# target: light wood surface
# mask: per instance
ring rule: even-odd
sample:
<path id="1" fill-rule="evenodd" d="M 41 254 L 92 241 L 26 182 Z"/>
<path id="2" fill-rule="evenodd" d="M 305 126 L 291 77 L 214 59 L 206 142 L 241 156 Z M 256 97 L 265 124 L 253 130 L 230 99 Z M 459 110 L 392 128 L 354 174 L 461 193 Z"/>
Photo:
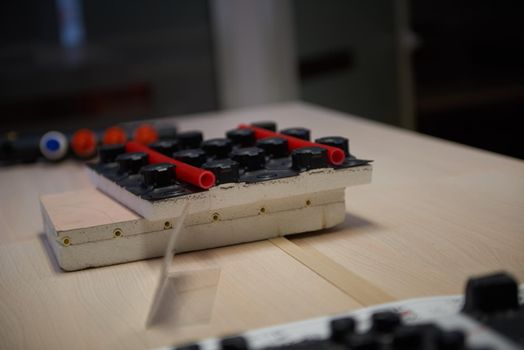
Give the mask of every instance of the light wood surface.
<path id="1" fill-rule="evenodd" d="M 156 259 L 70 273 L 59 271 L 43 234 L 38 201 L 39 195 L 91 187 L 81 166 L 71 161 L 56 165 L 44 164 L 18 166 L 0 169 L 0 348 L 59 349 L 64 348 L 143 349 L 251 328 L 358 308 L 369 301 L 358 302 L 358 286 L 353 293 L 350 286 L 340 289 L 314 268 L 315 262 L 297 260 L 271 242 L 265 241 L 178 255 L 174 259 L 172 269 L 196 271 L 192 276 L 197 280 L 186 294 L 184 317 L 173 323 L 146 330 L 145 321 L 160 270 L 160 260 Z M 175 119 L 181 130 L 202 129 L 206 138 L 222 136 L 224 132 L 240 123 L 258 120 L 276 120 L 280 127 L 302 126 L 311 128 L 313 137 L 340 135 L 350 137 L 351 152 L 362 158 L 375 159 L 373 184 L 350 188 L 346 194 L 348 203 L 346 221 L 340 226 L 323 232 L 290 237 L 296 247 L 313 256 L 320 255 L 331 261 L 328 265 L 343 269 L 389 296 L 401 298 L 460 292 L 467 275 L 505 269 L 524 282 L 524 162 L 393 128 L 308 105 L 293 103 Z M 194 302 L 207 306 L 207 310 L 198 310 L 199 318 L 190 317 Z M 217 281 L 204 280 L 208 269 L 221 271 Z"/>

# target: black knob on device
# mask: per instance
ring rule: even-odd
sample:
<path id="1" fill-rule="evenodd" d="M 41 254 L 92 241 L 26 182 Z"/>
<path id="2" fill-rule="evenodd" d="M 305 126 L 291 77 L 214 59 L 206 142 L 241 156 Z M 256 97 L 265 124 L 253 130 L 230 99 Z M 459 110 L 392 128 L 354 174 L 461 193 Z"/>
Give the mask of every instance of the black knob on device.
<path id="1" fill-rule="evenodd" d="M 285 135 L 290 136 L 309 141 L 310 139 L 310 130 L 306 128 L 298 127 L 294 127 L 296 128 L 289 128 L 281 130 L 280 129 L 280 133 Z"/>
<path id="2" fill-rule="evenodd" d="M 189 344 L 191 345 L 187 345 L 180 347 L 178 347 L 174 350 L 200 350 L 200 346 L 197 344 Z"/>
<path id="3" fill-rule="evenodd" d="M 324 137 L 316 139 L 315 142 L 321 144 L 329 146 L 336 147 L 343 150 L 346 156 L 349 156 L 349 140 L 346 138 L 338 136 L 330 136 L 328 137 Z"/>
<path id="4" fill-rule="evenodd" d="M 139 172 L 140 168 L 148 164 L 148 154 L 141 152 L 133 152 L 121 154 L 116 157 L 116 160 L 119 164 L 121 172 L 126 172 L 131 174 L 135 174 Z"/>
<path id="5" fill-rule="evenodd" d="M 254 131 L 246 128 L 247 129 L 235 129 L 231 130 L 226 133 L 227 138 L 231 140 L 235 145 L 239 145 L 243 147 L 248 147 L 254 145 L 254 144 L 256 140 Z"/>
<path id="6" fill-rule="evenodd" d="M 230 155 L 232 159 L 240 164 L 244 168 L 248 171 L 258 170 L 264 168 L 265 164 L 265 153 L 263 149 L 256 147 L 249 147 L 245 148 L 241 148 L 233 150 Z"/>
<path id="7" fill-rule="evenodd" d="M 271 121 L 260 121 L 252 123 L 251 124 L 252 126 L 276 132 L 277 128 L 277 124 L 275 122 Z"/>
<path id="8" fill-rule="evenodd" d="M 382 311 L 373 313 L 371 318 L 372 320 L 372 330 L 379 333 L 388 333 L 394 331 L 402 322 L 400 316 L 396 313 L 392 311 Z"/>
<path id="9" fill-rule="evenodd" d="M 414 350 L 435 349 L 438 342 L 438 337 L 441 331 L 438 327 L 433 324 L 416 324 L 418 325 L 403 326 L 398 328 L 395 332 L 393 337 L 392 346 L 392 350 Z"/>
<path id="10" fill-rule="evenodd" d="M 207 140 L 202 143 L 202 149 L 210 156 L 212 156 L 218 159 L 223 158 L 227 158 L 232 149 L 232 144 L 231 140 L 224 138 L 216 138 L 214 139 Z"/>
<path id="11" fill-rule="evenodd" d="M 239 163 L 230 159 L 217 159 L 203 164 L 202 168 L 213 172 L 216 178 L 216 184 L 230 183 L 239 181 Z"/>
<path id="12" fill-rule="evenodd" d="M 220 341 L 221 349 L 224 350 L 246 350 L 248 349 L 248 345 L 246 340 L 242 337 L 231 337 L 229 338 L 225 338 Z"/>
<path id="13" fill-rule="evenodd" d="M 350 317 L 341 318 L 330 320 L 331 339 L 336 342 L 342 342 L 348 335 L 353 333 L 356 327 L 356 323 L 354 319 Z"/>
<path id="14" fill-rule="evenodd" d="M 368 333 L 366 334 L 351 334 L 345 338 L 345 344 L 349 349 L 354 350 L 378 350 L 382 349 L 382 344 L 378 338 Z"/>
<path id="15" fill-rule="evenodd" d="M 270 137 L 268 138 L 261 139 L 257 141 L 256 146 L 264 150 L 266 154 L 274 158 L 279 158 L 288 156 L 288 142 L 286 139 L 279 137 Z"/>
<path id="16" fill-rule="evenodd" d="M 175 177 L 175 165 L 167 163 L 159 163 L 157 164 L 152 164 L 142 167 L 140 173 L 143 175 L 145 184 L 156 188 L 169 186 L 173 184 Z"/>
<path id="17" fill-rule="evenodd" d="M 173 158 L 180 161 L 196 167 L 200 167 L 206 162 L 207 158 L 206 153 L 201 149 L 188 149 L 186 150 L 178 151 L 173 154 Z"/>
<path id="18" fill-rule="evenodd" d="M 326 149 L 319 147 L 306 147 L 293 150 L 292 155 L 292 166 L 294 170 L 301 171 L 327 167 L 328 164 L 327 151 Z"/>
<path id="19" fill-rule="evenodd" d="M 172 157 L 173 153 L 179 150 L 179 141 L 175 139 L 171 139 L 173 140 L 161 140 L 153 143 L 148 146 L 150 148 L 156 151 L 169 157 Z"/>
<path id="20" fill-rule="evenodd" d="M 465 346 L 466 338 L 464 332 L 456 330 L 457 331 L 446 331 L 441 333 L 438 338 L 438 350 L 463 350 L 467 347 Z"/>
<path id="21" fill-rule="evenodd" d="M 472 278 L 468 280 L 465 293 L 465 302 L 463 312 L 471 314 L 479 314 L 500 312 L 519 308 L 518 291 L 518 285 L 515 279 L 505 273 L 498 273 L 493 275 L 477 278 Z"/>
<path id="22" fill-rule="evenodd" d="M 182 132 L 177 135 L 178 141 L 179 139 L 180 149 L 192 149 L 200 147 L 201 144 L 203 140 L 203 135 L 201 131 L 185 131 L 187 132 Z"/>
<path id="23" fill-rule="evenodd" d="M 115 161 L 116 157 L 124 153 L 125 153 L 125 146 L 122 144 L 109 144 L 107 145 L 103 145 L 98 148 L 99 158 L 100 156 L 100 162 L 105 163 L 110 163 Z"/>

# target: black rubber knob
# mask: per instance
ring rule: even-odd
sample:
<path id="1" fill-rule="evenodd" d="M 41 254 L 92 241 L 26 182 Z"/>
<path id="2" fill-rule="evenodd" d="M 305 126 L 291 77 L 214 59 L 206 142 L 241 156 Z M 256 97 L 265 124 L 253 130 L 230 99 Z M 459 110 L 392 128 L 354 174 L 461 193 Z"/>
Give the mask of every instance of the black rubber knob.
<path id="1" fill-rule="evenodd" d="M 148 164 L 148 154 L 141 152 L 134 152 L 130 153 L 119 154 L 116 158 L 116 160 L 119 164 L 121 172 L 125 172 L 130 174 L 134 174 L 138 173 L 140 169 L 144 166 Z"/>
<path id="2" fill-rule="evenodd" d="M 372 335 L 368 333 L 364 334 L 352 334 L 346 337 L 344 342 L 347 347 L 352 350 L 378 350 L 382 349 L 382 344 L 379 338 Z"/>
<path id="3" fill-rule="evenodd" d="M 330 320 L 331 339 L 336 342 L 343 342 L 346 337 L 354 332 L 356 327 L 356 322 L 352 317 L 347 317 Z"/>
<path id="4" fill-rule="evenodd" d="M 345 155 L 349 157 L 349 140 L 346 138 L 338 136 L 331 136 L 329 137 L 324 137 L 316 139 L 315 142 L 321 144 L 329 146 L 336 147 L 344 151 Z"/>
<path id="5" fill-rule="evenodd" d="M 167 163 L 160 163 L 156 164 L 152 164 L 142 167 L 140 173 L 143 175 L 145 184 L 157 188 L 169 186 L 173 184 L 175 179 L 175 165 Z"/>
<path id="6" fill-rule="evenodd" d="M 388 333 L 394 331 L 402 322 L 400 317 L 397 313 L 390 311 L 383 311 L 377 312 L 372 314 L 371 318 L 372 322 L 372 331 L 380 333 Z"/>
<path id="7" fill-rule="evenodd" d="M 251 125 L 256 127 L 276 132 L 277 128 L 277 124 L 275 122 L 271 121 L 259 121 L 257 122 L 251 123 Z"/>
<path id="8" fill-rule="evenodd" d="M 326 149 L 318 147 L 306 147 L 293 150 L 292 155 L 292 168 L 298 171 L 303 171 L 312 169 L 323 168 L 327 167 L 328 164 L 327 151 Z"/>
<path id="9" fill-rule="evenodd" d="M 435 324 L 416 324 L 418 325 L 403 326 L 398 328 L 393 335 L 392 348 L 394 350 L 428 350 L 437 348 L 438 341 L 438 337 L 442 331 Z"/>
<path id="10" fill-rule="evenodd" d="M 466 337 L 463 331 L 456 330 L 454 331 L 446 331 L 439 334 L 438 341 L 438 350 L 462 350 L 466 349 Z"/>
<path id="11" fill-rule="evenodd" d="M 187 132 L 182 132 L 177 135 L 177 137 L 179 141 L 180 149 L 194 149 L 200 147 L 201 144 L 203 140 L 203 135 L 201 131 L 185 131 Z"/>
<path id="12" fill-rule="evenodd" d="M 207 156 L 205 152 L 201 149 L 189 149 L 176 152 L 173 154 L 173 158 L 180 161 L 193 166 L 197 167 L 201 167 L 207 160 Z"/>
<path id="13" fill-rule="evenodd" d="M 225 338 L 220 341 L 221 349 L 224 350 L 247 350 L 248 348 L 248 344 L 245 338 L 241 337 L 232 337 L 228 338 Z"/>
<path id="14" fill-rule="evenodd" d="M 203 164 L 202 168 L 213 172 L 216 178 L 216 184 L 230 183 L 239 181 L 239 163 L 230 159 L 217 159 Z"/>
<path id="15" fill-rule="evenodd" d="M 105 163 L 110 163 L 115 161 L 117 156 L 118 156 L 125 153 L 125 146 L 122 144 L 111 144 L 107 145 L 103 145 L 98 148 L 99 158 L 100 156 L 100 162 Z"/>
<path id="16" fill-rule="evenodd" d="M 233 144 L 238 145 L 242 147 L 249 147 L 254 145 L 256 140 L 254 131 L 250 129 L 235 129 L 228 131 L 226 134 L 227 138 L 231 140 Z"/>
<path id="17" fill-rule="evenodd" d="M 236 149 L 231 152 L 231 159 L 238 162 L 246 171 L 250 171 L 257 170 L 264 168 L 265 164 L 265 153 L 263 149 L 256 147 L 249 147 L 243 148 Z"/>
<path id="18" fill-rule="evenodd" d="M 153 143 L 148 146 L 150 148 L 156 151 L 169 157 L 172 157 L 173 153 L 179 150 L 179 141 L 175 139 L 170 139 L 172 140 L 161 140 Z"/>
<path id="19" fill-rule="evenodd" d="M 467 313 L 476 315 L 481 314 L 486 314 L 500 312 L 519 308 L 518 293 L 518 285 L 515 279 L 505 273 L 498 273 L 493 275 L 477 278 L 472 278 L 468 280 L 465 295 L 465 302 L 463 311 Z"/>
<path id="20" fill-rule="evenodd" d="M 280 133 L 286 135 L 290 136 L 309 141 L 310 139 L 310 130 L 306 128 L 298 127 L 294 127 L 296 128 L 289 128 L 281 130 Z"/>
<path id="21" fill-rule="evenodd" d="M 264 150 L 266 154 L 274 158 L 280 158 L 288 156 L 288 142 L 286 139 L 279 137 L 271 137 L 267 138 L 261 139 L 257 141 L 256 146 Z"/>
<path id="22" fill-rule="evenodd" d="M 199 350 L 201 349 L 199 345 L 197 344 L 189 344 L 191 345 L 187 345 L 180 347 L 178 347 L 174 350 Z"/>
<path id="23" fill-rule="evenodd" d="M 214 139 L 207 140 L 202 143 L 202 149 L 206 152 L 208 156 L 214 157 L 218 159 L 227 158 L 232 149 L 232 144 L 231 140 L 224 138 L 216 138 Z"/>

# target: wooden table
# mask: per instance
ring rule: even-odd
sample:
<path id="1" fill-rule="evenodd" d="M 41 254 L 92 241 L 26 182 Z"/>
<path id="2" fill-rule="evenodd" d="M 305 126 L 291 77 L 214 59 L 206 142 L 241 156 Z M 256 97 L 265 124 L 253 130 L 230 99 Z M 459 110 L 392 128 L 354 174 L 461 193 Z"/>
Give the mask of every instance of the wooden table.
<path id="1" fill-rule="evenodd" d="M 280 127 L 303 126 L 313 129 L 313 137 L 339 135 L 351 138 L 351 152 L 362 158 L 375 160 L 373 184 L 351 188 L 347 192 L 347 219 L 339 227 L 322 232 L 289 237 L 295 248 L 326 263 L 338 279 L 355 276 L 396 299 L 443 294 L 460 293 L 467 276 L 498 270 L 507 270 L 524 282 L 524 162 L 383 125 L 301 103 L 291 103 L 236 111 L 176 118 L 180 130 L 201 129 L 207 138 L 218 137 L 241 122 L 276 120 Z M 90 186 L 80 164 L 69 161 L 61 164 L 21 165 L 0 169 L 0 348 L 142 349 L 183 342 L 197 338 L 232 333 L 247 329 L 359 308 L 369 303 L 358 295 L 360 285 L 340 290 L 323 270 L 299 261 L 271 242 L 265 241 L 179 255 L 174 258 L 173 268 L 183 271 L 187 269 L 220 270 L 219 281 L 205 293 L 193 292 L 209 308 L 208 313 L 197 321 L 179 322 L 174 326 L 145 329 L 144 323 L 158 278 L 160 259 L 156 259 L 70 273 L 59 271 L 43 235 L 38 200 L 39 195 L 76 189 Z"/>

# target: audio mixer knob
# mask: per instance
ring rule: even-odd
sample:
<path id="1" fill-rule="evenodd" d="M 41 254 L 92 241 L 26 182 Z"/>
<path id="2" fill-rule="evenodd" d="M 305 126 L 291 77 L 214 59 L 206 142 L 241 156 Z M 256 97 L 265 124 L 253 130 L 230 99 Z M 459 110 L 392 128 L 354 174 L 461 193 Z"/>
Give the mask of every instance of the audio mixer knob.
<path id="1" fill-rule="evenodd" d="M 257 170 L 264 168 L 265 164 L 265 153 L 263 149 L 256 147 L 248 147 L 246 148 L 241 148 L 233 150 L 231 154 L 231 158 L 239 163 L 243 167 L 248 171 L 252 171 Z"/>
<path id="2" fill-rule="evenodd" d="M 232 144 L 231 140 L 224 138 L 216 138 L 214 139 L 207 140 L 202 143 L 202 149 L 206 152 L 208 156 L 214 157 L 218 159 L 227 158 L 232 149 Z"/>
<path id="3" fill-rule="evenodd" d="M 303 171 L 312 169 L 323 168 L 327 167 L 328 164 L 327 153 L 326 149 L 319 147 L 307 147 L 303 148 L 295 149 L 292 153 L 292 168 L 298 171 Z"/>
<path id="4" fill-rule="evenodd" d="M 173 184 L 175 177 L 175 170 L 176 166 L 172 164 L 166 163 L 160 163 L 156 164 L 151 164 L 143 167 L 140 172 L 143 175 L 145 184 L 156 188 L 169 186 Z"/>
<path id="5" fill-rule="evenodd" d="M 281 130 L 280 133 L 289 136 L 309 141 L 310 139 L 310 130 L 306 128 L 298 127 L 294 128 L 289 128 Z"/>
<path id="6" fill-rule="evenodd" d="M 255 137 L 254 131 L 250 129 L 235 129 L 228 131 L 226 134 L 227 138 L 231 140 L 233 144 L 238 145 L 242 147 L 248 147 L 253 146 L 256 140 Z"/>
<path id="7" fill-rule="evenodd" d="M 329 146 L 336 147 L 343 150 L 346 156 L 349 156 L 349 140 L 346 138 L 338 136 L 331 136 L 329 137 L 324 137 L 316 139 L 315 142 L 321 144 Z"/>
<path id="8" fill-rule="evenodd" d="M 256 146 L 264 150 L 266 154 L 274 158 L 280 158 L 288 156 L 288 142 L 286 139 L 279 137 L 268 137 L 270 138 L 265 138 L 257 141 Z"/>
<path id="9" fill-rule="evenodd" d="M 140 168 L 148 164 L 148 154 L 141 152 L 133 152 L 131 153 L 127 153 L 121 154 L 116 157 L 116 161 L 119 163 L 121 172 L 126 172 L 131 174 L 135 174 L 139 172 Z"/>

